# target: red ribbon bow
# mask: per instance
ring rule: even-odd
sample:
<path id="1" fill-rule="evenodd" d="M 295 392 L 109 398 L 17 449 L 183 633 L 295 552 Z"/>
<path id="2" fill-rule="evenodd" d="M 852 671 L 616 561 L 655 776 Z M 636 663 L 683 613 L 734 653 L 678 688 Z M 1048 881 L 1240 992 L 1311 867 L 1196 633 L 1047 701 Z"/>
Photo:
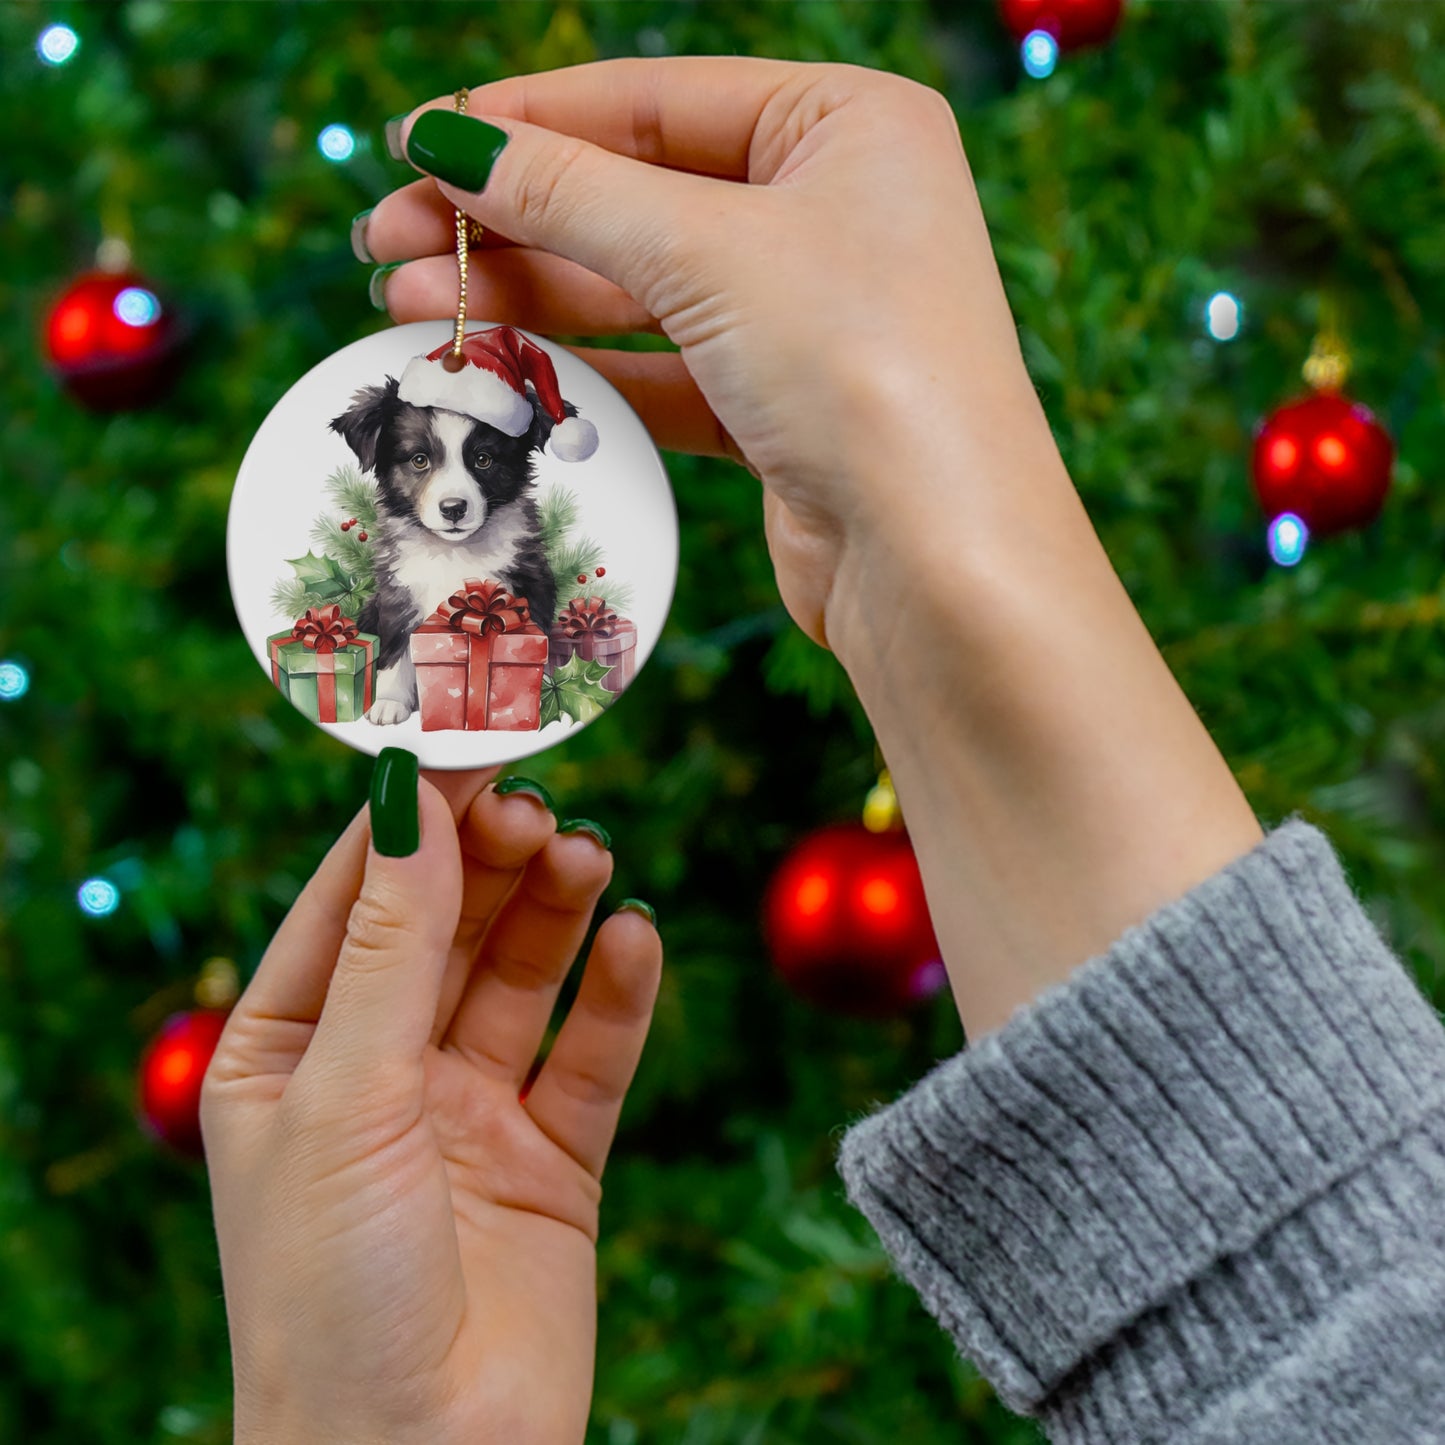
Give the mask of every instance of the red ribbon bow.
<path id="1" fill-rule="evenodd" d="M 606 607 L 605 598 L 587 598 L 570 600 L 566 613 L 560 619 L 568 639 L 578 639 L 589 636 L 601 639 L 611 637 L 618 622 L 617 614 Z"/>
<path id="2" fill-rule="evenodd" d="M 514 597 L 497 583 L 479 579 L 463 579 L 462 590 L 453 594 L 439 611 L 452 628 L 485 637 L 492 632 L 501 633 L 521 629 L 528 622 L 529 612 L 527 599 Z"/>
<path id="3" fill-rule="evenodd" d="M 342 615 L 339 605 L 331 604 L 318 608 L 308 608 L 303 616 L 294 623 L 292 640 L 301 642 L 306 649 L 322 654 L 331 654 L 358 641 L 358 631 L 356 622 Z"/>

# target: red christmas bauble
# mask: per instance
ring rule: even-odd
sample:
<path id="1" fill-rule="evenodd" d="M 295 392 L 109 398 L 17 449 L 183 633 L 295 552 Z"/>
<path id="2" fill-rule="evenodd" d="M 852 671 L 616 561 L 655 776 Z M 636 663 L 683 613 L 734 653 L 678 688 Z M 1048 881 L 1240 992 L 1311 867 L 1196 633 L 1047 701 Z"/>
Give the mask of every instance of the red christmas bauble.
<path id="1" fill-rule="evenodd" d="M 1368 525 L 1379 515 L 1389 488 L 1394 452 L 1392 440 L 1368 408 L 1333 392 L 1319 392 L 1279 407 L 1258 427 L 1252 453 L 1252 475 L 1255 492 L 1269 519 L 1289 511 L 1302 518 L 1312 535 L 1322 536 Z"/>
<path id="2" fill-rule="evenodd" d="M 1066 51 L 1108 41 L 1116 28 L 1122 13 L 1124 0 L 999 0 L 999 12 L 1004 24 L 1019 43 L 1035 30 L 1043 30 L 1054 36 L 1061 50 Z"/>
<path id="3" fill-rule="evenodd" d="M 199 1116 L 201 1085 L 230 1012 L 225 1010 L 203 1009 L 171 1015 L 144 1052 L 139 1067 L 139 1115 L 147 1129 L 182 1153 L 202 1158 L 204 1153 Z"/>
<path id="4" fill-rule="evenodd" d="M 916 860 L 905 832 L 872 833 L 860 824 L 838 824 L 815 832 L 795 847 L 773 876 L 764 903 L 764 930 L 776 970 L 795 993 L 832 1011 L 862 1017 L 899 1013 L 935 994 L 946 982 Z"/>
<path id="5" fill-rule="evenodd" d="M 116 410 L 138 407 L 154 401 L 174 377 L 180 332 L 174 316 L 144 279 L 130 272 L 97 271 L 81 276 L 57 300 L 46 321 L 45 343 L 49 361 L 73 396 L 95 410 Z"/>

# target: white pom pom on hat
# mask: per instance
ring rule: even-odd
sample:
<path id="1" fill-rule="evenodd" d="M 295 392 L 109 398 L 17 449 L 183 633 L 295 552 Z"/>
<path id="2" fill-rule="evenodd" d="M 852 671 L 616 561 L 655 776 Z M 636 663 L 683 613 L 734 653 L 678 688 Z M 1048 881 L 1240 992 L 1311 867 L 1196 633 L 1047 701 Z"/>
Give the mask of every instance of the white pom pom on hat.
<path id="1" fill-rule="evenodd" d="M 530 381 L 544 410 L 554 422 L 549 447 L 558 460 L 582 462 L 594 453 L 598 444 L 596 425 L 580 417 L 567 417 L 551 356 L 510 326 L 499 326 L 463 337 L 461 366 L 450 371 L 445 362 L 454 345 L 450 341 L 425 356 L 414 357 L 405 368 L 397 391 L 401 400 L 419 406 L 434 406 L 472 416 L 513 437 L 523 435 L 532 424 L 533 410 L 525 386 Z"/>
<path id="2" fill-rule="evenodd" d="M 585 460 L 597 449 L 598 434 L 594 423 L 577 416 L 571 416 L 556 424 L 551 432 L 549 444 L 552 451 L 561 461 L 573 462 Z"/>

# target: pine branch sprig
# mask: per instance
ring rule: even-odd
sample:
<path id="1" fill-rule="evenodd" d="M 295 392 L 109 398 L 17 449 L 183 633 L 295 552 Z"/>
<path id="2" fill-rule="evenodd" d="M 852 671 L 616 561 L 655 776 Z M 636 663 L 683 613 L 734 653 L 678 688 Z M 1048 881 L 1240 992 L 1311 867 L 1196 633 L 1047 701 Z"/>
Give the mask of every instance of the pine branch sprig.
<path id="1" fill-rule="evenodd" d="M 577 584 L 576 574 L 559 579 L 557 603 L 559 614 L 571 600 L 601 596 L 609 608 L 624 616 L 629 611 L 633 600 L 633 588 L 629 583 L 613 582 L 611 578 L 596 579 L 590 575 L 587 584 Z"/>
<path id="2" fill-rule="evenodd" d="M 560 484 L 554 484 L 542 498 L 539 504 L 539 516 L 544 550 L 551 561 L 566 533 L 578 524 L 580 509 L 576 493 Z"/>
<path id="3" fill-rule="evenodd" d="M 584 574 L 591 575 L 597 565 L 602 563 L 605 555 L 601 546 L 593 538 L 585 537 L 563 539 L 548 554 L 548 561 L 560 586 L 565 585 L 570 578 L 574 584 L 576 576 Z"/>
<path id="4" fill-rule="evenodd" d="M 306 585 L 299 577 L 279 579 L 273 586 L 270 597 L 274 611 L 282 616 L 293 619 L 302 617 L 309 603 Z"/>
<path id="5" fill-rule="evenodd" d="M 355 517 L 359 525 L 364 529 L 374 526 L 377 519 L 377 487 L 374 480 L 365 476 L 354 464 L 341 465 L 326 481 L 326 492 L 330 501 L 342 515 L 337 522 Z"/>

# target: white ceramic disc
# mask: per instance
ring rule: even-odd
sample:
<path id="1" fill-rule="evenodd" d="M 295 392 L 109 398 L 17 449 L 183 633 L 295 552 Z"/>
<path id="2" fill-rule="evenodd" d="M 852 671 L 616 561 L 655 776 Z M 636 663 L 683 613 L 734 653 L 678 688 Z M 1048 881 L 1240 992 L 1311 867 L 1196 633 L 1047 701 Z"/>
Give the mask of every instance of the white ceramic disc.
<path id="1" fill-rule="evenodd" d="M 327 732 L 365 753 L 405 746 L 428 768 L 473 768 L 518 760 L 559 743 L 606 711 L 636 675 L 661 636 L 678 570 L 678 515 L 660 455 L 639 418 L 610 383 L 570 352 L 528 331 L 481 322 L 467 326 L 466 363 L 457 371 L 445 365 L 453 324 L 437 321 L 401 325 L 355 342 L 314 367 L 285 394 L 264 421 L 243 458 L 230 506 L 227 550 L 231 591 L 240 623 L 258 663 L 289 700 Z"/>

